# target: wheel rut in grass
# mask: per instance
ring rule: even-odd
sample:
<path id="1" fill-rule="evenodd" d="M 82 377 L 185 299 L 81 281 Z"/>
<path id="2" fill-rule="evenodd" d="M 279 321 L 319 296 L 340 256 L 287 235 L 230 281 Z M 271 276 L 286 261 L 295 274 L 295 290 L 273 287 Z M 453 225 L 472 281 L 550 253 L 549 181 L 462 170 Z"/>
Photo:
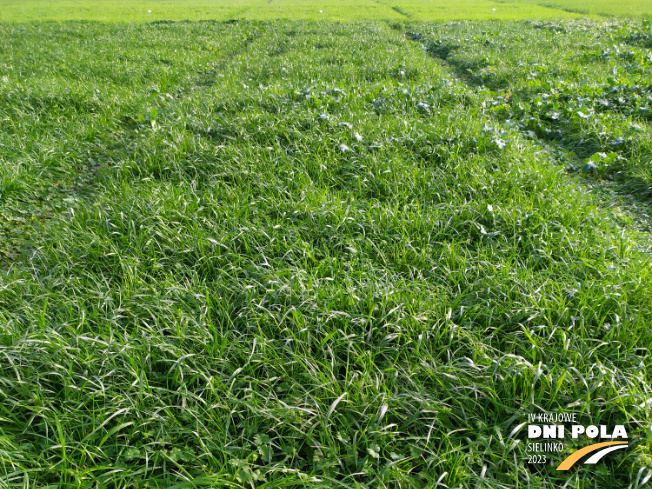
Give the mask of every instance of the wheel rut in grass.
<path id="1" fill-rule="evenodd" d="M 538 4 L 541 7 L 557 11 L 566 12 L 572 14 L 577 14 L 596 17 L 600 17 L 608 19 L 613 18 L 614 14 L 612 13 L 597 11 L 592 12 L 588 10 L 579 8 L 564 7 L 560 5 L 557 5 L 543 2 Z"/>
<path id="2" fill-rule="evenodd" d="M 375 0 L 375 3 L 382 5 L 390 9 L 405 19 L 412 19 L 412 15 L 400 7 L 392 4 L 385 1 Z"/>
<path id="3" fill-rule="evenodd" d="M 628 211 L 647 227 L 649 223 L 650 198 L 652 194 L 652 175 L 649 170 L 652 159 L 652 150 L 650 118 L 652 102 L 645 73 L 652 68 L 652 53 L 641 41 L 632 49 L 632 41 L 646 38 L 633 22 L 616 25 L 594 21 L 567 21 L 563 22 L 492 23 L 460 24 L 460 29 L 434 25 L 431 33 L 407 32 L 407 37 L 422 44 L 426 52 L 448 67 L 460 82 L 483 100 L 484 114 L 506 130 L 517 130 L 521 137 L 537 145 L 568 172 L 582 175 L 587 184 L 603 197 L 610 192 L 619 202 L 632 202 Z M 542 51 L 558 51 L 558 60 Z M 519 46 L 524 42 L 530 43 L 530 48 L 523 52 Z M 602 39 L 612 36 L 611 45 Z M 589 65 L 591 71 L 583 70 L 583 65 Z M 592 31 L 590 40 L 585 34 Z"/>
<path id="4" fill-rule="evenodd" d="M 581 9 L 567 8 L 557 5 L 546 3 L 539 3 L 538 5 L 545 8 L 553 10 L 571 13 L 573 13 L 585 15 L 589 15 L 589 11 Z"/>
<path id="5" fill-rule="evenodd" d="M 67 78 L 41 79 L 41 71 L 47 64 L 48 53 L 40 64 L 29 54 L 14 64 L 23 69 L 34 69 L 35 75 L 31 82 L 19 82 L 17 77 L 4 77 L 0 100 L 0 111 L 4 106 L 9 122 L 0 133 L 0 142 L 6 149 L 4 166 L 0 181 L 0 262 L 6 267 L 37 246 L 41 230 L 50 221 L 62 218 L 78 205 L 90 205 L 109 169 L 132 158 L 140 140 L 156 128 L 172 104 L 197 88 L 205 88 L 218 82 L 217 74 L 250 47 L 263 33 L 263 28 L 254 26 L 240 27 L 236 24 L 209 22 L 188 23 L 162 22 L 127 27 L 125 34 L 113 27 L 71 22 L 63 25 L 49 25 L 45 28 L 58 44 L 51 55 L 59 59 L 61 76 Z M 121 66 L 125 73 L 120 75 L 100 53 L 99 59 L 92 60 L 95 48 L 91 42 L 86 48 L 72 47 L 75 40 L 84 35 L 84 29 L 89 29 L 109 44 L 118 43 L 123 36 L 134 30 L 137 48 L 120 51 L 113 63 Z M 24 45 L 8 36 L 4 41 L 18 52 L 39 36 L 37 29 L 26 26 L 3 27 L 22 31 Z M 191 54 L 195 59 L 180 59 L 178 49 L 182 43 L 178 35 L 188 29 L 195 35 L 195 48 Z M 76 55 L 80 60 L 67 59 Z M 105 79 L 97 78 L 101 71 Z M 41 168 L 37 173 L 32 167 Z"/>
<path id="6" fill-rule="evenodd" d="M 391 6 L 391 9 L 403 16 L 409 19 L 410 17 L 411 19 L 411 15 L 405 12 L 404 10 L 397 6 Z"/>

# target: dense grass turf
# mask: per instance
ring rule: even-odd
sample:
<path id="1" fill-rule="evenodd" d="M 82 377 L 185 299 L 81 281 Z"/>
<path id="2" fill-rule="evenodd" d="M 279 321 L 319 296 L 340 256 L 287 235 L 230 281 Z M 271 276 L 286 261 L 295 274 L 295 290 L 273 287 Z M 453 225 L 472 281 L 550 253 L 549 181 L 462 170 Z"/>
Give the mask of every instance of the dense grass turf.
<path id="1" fill-rule="evenodd" d="M 435 22 L 444 22 L 454 20 L 497 20 L 540 19 L 602 15 L 639 17 L 652 16 L 652 3 L 648 0 L 452 0 L 278 0 L 241 0 L 237 2 L 227 0 L 0 0 L 0 21 L 89 20 L 127 22 L 149 22 L 159 20 L 212 20 L 253 19 L 257 20 L 298 19 L 326 21 L 395 20 L 417 20 Z"/>
<path id="2" fill-rule="evenodd" d="M 361 23 L 161 23 L 119 26 L 84 23 L 0 25 L 0 147 L 3 274 L 0 278 L 0 480 L 7 485 L 82 487 L 517 487 L 638 487 L 650 474 L 651 281 L 647 206 L 650 194 L 650 30 L 642 22 L 463 22 L 456 25 Z M 631 447 L 609 456 L 604 465 L 558 474 L 551 465 L 527 466 L 522 428 L 527 412 L 573 410 L 595 424 L 627 423 Z M 589 157 L 598 169 L 581 173 Z"/>
<path id="3" fill-rule="evenodd" d="M 649 26 L 632 28 L 617 23 L 603 24 L 601 29 L 594 29 L 592 24 L 531 22 L 526 30 L 503 24 L 475 24 L 447 25 L 429 29 L 425 36 L 418 32 L 408 34 L 433 55 L 445 60 L 458 77 L 484 96 L 486 110 L 507 127 L 516 128 L 525 136 L 543 141 L 566 159 L 570 170 L 580 168 L 572 162 L 577 159 L 595 162 L 598 176 L 624 184 L 629 191 L 639 191 L 647 197 L 652 187 L 652 134 L 649 130 L 649 122 L 652 118 L 652 38 Z M 527 46 L 526 57 L 522 47 Z"/>

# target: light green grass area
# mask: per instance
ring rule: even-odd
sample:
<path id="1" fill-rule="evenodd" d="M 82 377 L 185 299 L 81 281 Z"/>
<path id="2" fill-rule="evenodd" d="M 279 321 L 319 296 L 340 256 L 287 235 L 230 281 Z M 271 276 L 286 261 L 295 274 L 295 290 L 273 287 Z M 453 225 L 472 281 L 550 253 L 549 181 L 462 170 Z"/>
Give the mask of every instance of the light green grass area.
<path id="1" fill-rule="evenodd" d="M 0 0 L 0 21 L 8 22 L 19 21 L 91 20 L 109 22 L 149 22 L 159 20 L 198 20 L 202 19 L 223 20 L 238 18 L 253 7 L 261 7 L 264 2 L 253 0 L 246 0 L 235 2 L 231 0 L 190 0 L 186 1 L 170 0 L 69 0 L 32 0 L 24 1 Z"/>
<path id="2" fill-rule="evenodd" d="M 592 1 L 584 0 L 352 0 L 243 0 L 235 2 L 228 0 L 0 0 L 0 22 L 16 22 L 54 20 L 91 20 L 113 22 L 149 22 L 159 20 L 219 20 L 242 19 L 270 20 L 277 19 L 297 19 L 327 21 L 394 20 L 414 20 L 440 22 L 463 20 L 496 20 L 543 19 L 603 15 L 638 17 L 652 16 L 652 4 L 647 0 Z"/>
<path id="3" fill-rule="evenodd" d="M 592 15 L 630 17 L 652 17 L 652 2 L 645 0 L 517 0 L 523 3 L 541 6 L 545 6 L 556 9 L 579 13 L 585 15 Z"/>
<path id="4" fill-rule="evenodd" d="M 446 22 L 464 20 L 513 20 L 534 19 L 567 18 L 579 17 L 579 14 L 558 9 L 553 9 L 534 4 L 526 4 L 516 1 L 500 2 L 502 1 L 470 0 L 459 1 L 453 0 L 429 0 L 425 1 L 413 0 L 402 1 L 382 0 L 384 4 L 400 14 L 403 20 L 416 20 L 432 22 Z"/>
<path id="5" fill-rule="evenodd" d="M 271 0 L 244 0 L 236 2 L 229 0 L 13 0 L 0 0 L 0 22 L 16 22 L 52 20 L 91 20 L 115 22 L 147 22 L 159 20 L 212 20 L 247 19 L 267 20 L 280 19 L 298 19 L 327 21 L 392 20 L 415 20 L 441 22 L 457 20 L 482 20 L 499 19 L 508 20 L 557 18 L 593 15 L 638 16 L 652 15 L 652 7 L 648 0 L 637 0 L 614 2 L 591 2 L 584 0 L 553 0 L 547 1 L 517 0 L 409 0 L 405 1 L 383 0 Z"/>
<path id="6" fill-rule="evenodd" d="M 437 22 L 445 22 L 459 20 L 474 20 L 497 19 L 514 20 L 521 19 L 579 17 L 576 13 L 534 5 L 527 5 L 517 2 L 502 2 L 483 0 L 444 0 L 408 1 L 374 0 L 350 2 L 345 0 L 331 1 L 322 3 L 318 1 L 274 0 L 275 1 L 253 7 L 244 14 L 245 18 L 251 19 L 268 20 L 273 18 L 316 20 L 350 20 L 371 19 L 394 20 L 417 20 Z"/>
<path id="7" fill-rule="evenodd" d="M 172 22 L 116 24 L 85 22 L 0 24 L 0 484 L 8 487 L 119 488 L 183 487 L 548 488 L 642 487 L 651 475 L 652 290 L 650 198 L 652 194 L 652 31 L 644 21 L 588 20 L 459 22 L 453 25 L 410 22 Z M 584 424 L 627 425 L 629 447 L 594 465 L 557 473 L 555 463 L 588 440 L 573 441 L 547 465 L 527 465 L 526 414 L 574 411 Z"/>

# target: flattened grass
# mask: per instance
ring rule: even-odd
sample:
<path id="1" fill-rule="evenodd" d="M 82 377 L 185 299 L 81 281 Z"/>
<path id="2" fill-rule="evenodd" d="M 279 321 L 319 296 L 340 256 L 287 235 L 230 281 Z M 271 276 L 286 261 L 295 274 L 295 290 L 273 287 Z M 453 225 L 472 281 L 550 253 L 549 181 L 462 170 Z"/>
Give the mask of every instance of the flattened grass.
<path id="1" fill-rule="evenodd" d="M 452 33 L 439 26 L 398 24 L 238 23 L 183 23 L 118 26 L 79 23 L 2 26 L 0 127 L 5 169 L 23 171 L 32 184 L 7 191 L 19 208 L 55 184 L 90 174 L 68 161 L 98 162 L 92 177 L 58 198 L 62 207 L 32 230 L 38 233 L 28 257 L 9 257 L 0 281 L 0 452 L 3 483 L 79 487 L 293 486 L 432 487 L 435 480 L 448 486 L 623 487 L 645 479 L 649 463 L 650 391 L 650 236 L 640 230 L 630 210 L 607 206 L 591 192 L 587 179 L 567 171 L 544 140 L 507 121 L 495 97 L 475 79 L 482 67 L 463 74 L 463 62 L 491 54 L 478 51 L 471 25 L 460 27 L 460 48 L 442 60 L 436 46 L 446 46 Z M 627 423 L 631 446 L 596 469 L 558 475 L 552 466 L 528 466 L 521 428 L 527 412 L 574 410 L 594 424 Z M 603 33 L 591 42 L 611 44 L 610 26 L 582 24 Z M 528 76 L 516 71 L 514 82 L 523 101 L 534 95 L 520 85 Z M 646 118 L 619 119 L 618 124 L 639 124 L 649 136 Z M 511 34 L 496 39 L 513 58 Z M 536 35 L 534 27 L 517 23 L 514 28 Z M 125 70 L 112 68 L 116 53 Z"/>

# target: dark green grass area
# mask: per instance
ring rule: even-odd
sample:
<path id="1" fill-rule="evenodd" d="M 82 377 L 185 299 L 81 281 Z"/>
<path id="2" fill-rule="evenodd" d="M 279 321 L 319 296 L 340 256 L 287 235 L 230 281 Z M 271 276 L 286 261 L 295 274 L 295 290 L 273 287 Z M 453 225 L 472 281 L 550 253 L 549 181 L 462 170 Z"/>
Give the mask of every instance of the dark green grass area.
<path id="1" fill-rule="evenodd" d="M 446 25 L 361 23 L 163 23 L 134 26 L 79 23 L 0 26 L 0 125 L 4 267 L 0 282 L 0 480 L 8 486 L 111 487 L 553 487 L 638 487 L 649 478 L 651 339 L 650 235 L 642 231 L 649 186 L 650 130 L 644 82 L 649 65 L 649 34 L 640 23 L 499 23 Z M 544 411 L 575 411 L 586 424 L 626 424 L 631 447 L 610 455 L 601 465 L 557 473 L 558 454 L 551 465 L 527 465 L 525 415 Z M 583 159 L 607 151 L 593 171 L 582 173 Z M 617 195 L 634 195 L 630 205 L 615 206 Z M 14 227 L 14 217 L 27 215 L 31 223 Z M 14 237 L 13 228 L 22 227 L 31 238 Z M 565 454 L 588 443 L 570 442 Z"/>

